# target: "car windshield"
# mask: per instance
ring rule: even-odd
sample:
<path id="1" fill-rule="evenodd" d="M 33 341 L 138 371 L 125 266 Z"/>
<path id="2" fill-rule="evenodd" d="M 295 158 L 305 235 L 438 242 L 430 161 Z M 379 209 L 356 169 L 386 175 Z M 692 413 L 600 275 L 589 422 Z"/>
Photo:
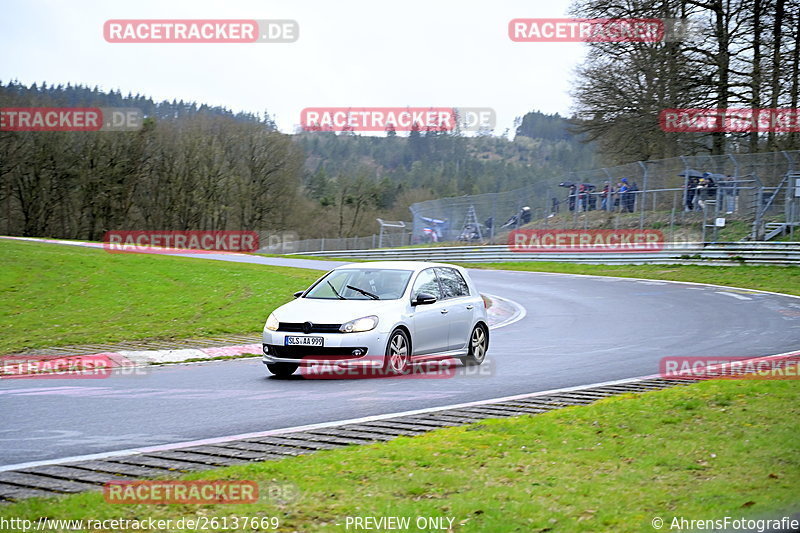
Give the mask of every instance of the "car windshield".
<path id="1" fill-rule="evenodd" d="M 354 268 L 335 270 L 329 273 L 324 277 L 306 294 L 304 298 L 325 299 L 372 300 L 392 300 L 401 298 L 413 271 L 389 269 L 362 269 Z"/>

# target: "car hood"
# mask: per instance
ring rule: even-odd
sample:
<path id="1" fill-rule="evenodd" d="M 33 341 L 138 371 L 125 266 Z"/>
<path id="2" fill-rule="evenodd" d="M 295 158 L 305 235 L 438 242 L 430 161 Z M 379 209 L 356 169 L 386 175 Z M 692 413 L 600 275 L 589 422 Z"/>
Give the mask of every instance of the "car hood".
<path id="1" fill-rule="evenodd" d="M 341 324 L 351 320 L 371 315 L 380 315 L 392 309 L 396 309 L 402 306 L 403 300 L 338 300 L 299 298 L 280 307 L 273 312 L 279 322 L 291 322 L 296 323 L 308 321 L 323 324 Z"/>

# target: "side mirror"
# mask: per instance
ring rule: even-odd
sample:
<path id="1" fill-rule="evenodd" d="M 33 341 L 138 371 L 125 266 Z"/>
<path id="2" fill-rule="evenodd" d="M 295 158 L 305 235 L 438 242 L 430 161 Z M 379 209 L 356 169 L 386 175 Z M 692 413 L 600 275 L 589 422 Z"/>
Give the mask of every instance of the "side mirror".
<path id="1" fill-rule="evenodd" d="M 303 290 L 302 290 L 295 292 L 293 295 L 294 298 L 298 298 L 303 295 L 305 291 Z"/>
<path id="2" fill-rule="evenodd" d="M 428 293 L 421 292 L 417 294 L 417 296 L 412 300 L 411 304 L 412 306 L 423 305 L 427 305 L 435 303 L 438 299 L 436 297 Z"/>

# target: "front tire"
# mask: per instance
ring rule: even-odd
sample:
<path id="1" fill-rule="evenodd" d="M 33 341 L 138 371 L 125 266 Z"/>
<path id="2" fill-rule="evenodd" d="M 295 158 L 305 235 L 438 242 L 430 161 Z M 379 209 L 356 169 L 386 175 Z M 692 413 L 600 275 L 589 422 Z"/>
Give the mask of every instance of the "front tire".
<path id="1" fill-rule="evenodd" d="M 398 375 L 407 373 L 410 367 L 410 352 L 411 344 L 407 333 L 401 329 L 395 329 L 391 334 L 388 341 L 382 369 L 383 374 L 394 375 Z"/>
<path id="2" fill-rule="evenodd" d="M 268 363 L 266 365 L 269 372 L 274 375 L 278 377 L 288 377 L 292 375 L 299 366 L 297 363 Z"/>
<path id="3" fill-rule="evenodd" d="M 474 328 L 470 336 L 469 345 L 469 350 L 466 356 L 461 358 L 462 363 L 466 366 L 476 366 L 483 363 L 488 349 L 489 336 L 488 331 L 482 324 L 478 324 Z"/>

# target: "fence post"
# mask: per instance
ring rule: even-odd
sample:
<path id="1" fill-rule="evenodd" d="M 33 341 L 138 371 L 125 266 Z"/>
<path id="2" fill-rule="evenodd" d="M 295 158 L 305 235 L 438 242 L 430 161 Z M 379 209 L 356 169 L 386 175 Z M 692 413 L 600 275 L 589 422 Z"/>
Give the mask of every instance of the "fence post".
<path id="1" fill-rule="evenodd" d="M 674 235 L 674 231 L 675 215 L 677 199 L 677 194 L 675 191 L 673 194 L 673 204 L 671 212 L 670 221 L 670 240 L 674 245 L 675 240 Z"/>
<path id="2" fill-rule="evenodd" d="M 763 240 L 764 236 L 764 229 L 762 220 L 763 218 L 762 208 L 763 202 L 763 194 L 764 188 L 759 179 L 759 185 L 757 189 L 756 196 L 757 200 L 756 215 L 753 225 L 751 236 L 753 240 Z"/>
<path id="3" fill-rule="evenodd" d="M 792 194 L 794 188 L 788 175 L 794 171 L 794 161 L 785 150 L 781 152 L 788 162 L 787 170 L 786 185 L 784 204 L 784 211 L 785 221 L 788 223 L 794 223 L 794 202 Z M 791 236 L 793 236 L 793 226 L 789 226 Z"/>
<path id="4" fill-rule="evenodd" d="M 740 171 L 740 167 L 739 163 L 734 154 L 728 154 L 728 157 L 733 161 L 734 165 L 734 175 L 738 178 Z"/>
<path id="5" fill-rule="evenodd" d="M 684 163 L 684 176 L 683 193 L 682 203 L 681 205 L 683 211 L 687 208 L 688 182 L 689 180 L 689 166 L 685 156 L 680 156 L 681 161 Z"/>
<path id="6" fill-rule="evenodd" d="M 639 160 L 638 162 L 642 169 L 643 175 L 642 179 L 643 183 L 641 191 L 640 206 L 639 229 L 640 231 L 644 229 L 644 213 L 646 197 L 646 193 L 648 185 L 648 169 L 645 163 Z"/>

